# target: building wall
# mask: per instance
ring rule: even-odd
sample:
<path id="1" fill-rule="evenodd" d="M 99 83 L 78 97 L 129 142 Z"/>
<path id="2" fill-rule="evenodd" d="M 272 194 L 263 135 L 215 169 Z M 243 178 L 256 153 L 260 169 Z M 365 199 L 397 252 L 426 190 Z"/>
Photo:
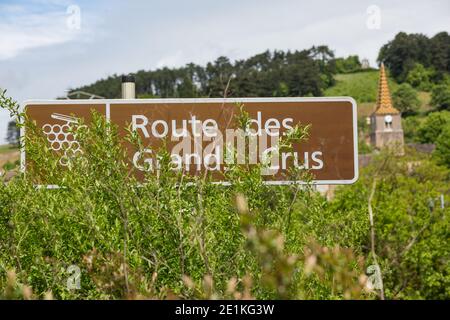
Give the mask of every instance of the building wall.
<path id="1" fill-rule="evenodd" d="M 400 114 L 392 114 L 392 122 L 390 127 L 386 127 L 385 120 L 385 115 L 379 115 L 373 114 L 371 118 L 371 144 L 377 148 L 380 149 L 387 146 L 390 147 L 395 147 L 399 154 L 403 154 L 404 137 L 401 122 L 401 118 Z"/>

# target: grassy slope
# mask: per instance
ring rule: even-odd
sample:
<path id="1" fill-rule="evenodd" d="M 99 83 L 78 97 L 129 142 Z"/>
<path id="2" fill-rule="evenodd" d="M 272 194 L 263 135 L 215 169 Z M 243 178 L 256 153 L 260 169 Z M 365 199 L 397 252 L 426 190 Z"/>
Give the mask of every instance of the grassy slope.
<path id="1" fill-rule="evenodd" d="M 339 74 L 335 76 L 336 81 L 336 85 L 330 88 L 325 91 L 325 96 L 351 96 L 358 102 L 358 117 L 365 117 L 370 115 L 374 109 L 375 105 L 378 88 L 378 83 L 379 71 L 367 71 L 365 72 L 361 72 L 349 74 Z M 422 103 L 421 110 L 426 112 L 429 108 L 430 94 L 426 92 L 418 92 L 418 96 Z M 389 87 L 392 94 L 397 89 L 398 85 L 394 80 L 389 79 Z"/>
<path id="2" fill-rule="evenodd" d="M 10 146 L 8 145 L 0 145 L 0 173 L 4 172 L 3 167 L 8 162 L 12 163 L 20 159 L 20 153 L 18 149 Z"/>
<path id="3" fill-rule="evenodd" d="M 0 154 L 3 153 L 8 153 L 14 151 L 18 150 L 17 149 L 17 148 L 12 147 L 9 145 L 0 145 Z"/>

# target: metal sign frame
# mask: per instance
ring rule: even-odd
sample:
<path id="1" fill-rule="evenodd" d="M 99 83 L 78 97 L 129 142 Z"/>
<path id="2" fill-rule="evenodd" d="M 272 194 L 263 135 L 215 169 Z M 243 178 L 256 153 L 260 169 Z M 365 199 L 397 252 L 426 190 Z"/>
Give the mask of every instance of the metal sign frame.
<path id="1" fill-rule="evenodd" d="M 216 103 L 239 103 L 254 102 L 252 103 L 265 102 L 350 102 L 352 106 L 353 146 L 354 176 L 351 180 L 314 180 L 310 183 L 314 185 L 352 184 L 359 179 L 358 156 L 357 107 L 356 101 L 350 97 L 282 97 L 280 98 L 186 98 L 142 99 L 111 99 L 67 100 L 26 100 L 21 105 L 21 112 L 24 112 L 27 105 L 62 105 L 66 104 L 75 105 L 84 105 L 88 104 L 97 105 L 101 104 L 106 106 L 105 114 L 108 121 L 111 119 L 110 108 L 110 104 L 153 104 L 176 103 L 189 103 L 193 104 Z M 301 181 L 265 181 L 266 184 L 273 185 L 307 184 Z M 20 166 L 22 172 L 25 172 L 26 155 L 24 145 L 21 149 Z M 25 128 L 21 126 L 20 133 L 21 139 L 25 134 Z M 230 182 L 215 182 L 229 186 Z M 50 188 L 58 186 L 46 186 Z"/>

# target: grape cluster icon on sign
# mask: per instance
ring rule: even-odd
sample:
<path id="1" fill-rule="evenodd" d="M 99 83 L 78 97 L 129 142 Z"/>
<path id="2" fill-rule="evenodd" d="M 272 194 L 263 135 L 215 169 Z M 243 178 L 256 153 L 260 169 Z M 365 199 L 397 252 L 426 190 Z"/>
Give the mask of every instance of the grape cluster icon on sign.
<path id="1" fill-rule="evenodd" d="M 71 160 L 75 157 L 84 154 L 77 139 L 77 131 L 84 125 L 79 125 L 79 119 L 75 117 L 70 116 L 57 113 L 53 113 L 50 118 L 64 122 L 63 124 L 45 124 L 41 127 L 47 139 L 50 144 L 51 150 L 64 152 L 59 161 L 62 166 L 68 166 Z"/>

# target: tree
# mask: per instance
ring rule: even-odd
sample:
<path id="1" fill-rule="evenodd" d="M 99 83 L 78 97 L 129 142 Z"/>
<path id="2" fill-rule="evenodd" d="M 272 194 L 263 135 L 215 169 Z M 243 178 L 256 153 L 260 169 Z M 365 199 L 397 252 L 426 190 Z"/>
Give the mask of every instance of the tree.
<path id="1" fill-rule="evenodd" d="M 431 61 L 430 44 L 430 40 L 424 34 L 408 34 L 401 32 L 396 35 L 394 39 L 383 46 L 380 50 L 378 58 L 378 62 L 384 62 L 389 69 L 393 77 L 399 82 L 403 82 L 406 78 L 410 70 L 413 69 L 415 63 L 419 62 L 426 66 L 429 66 Z"/>
<path id="2" fill-rule="evenodd" d="M 323 87 L 328 87 L 334 84 L 335 82 L 333 75 L 336 71 L 334 56 L 334 53 L 328 46 L 323 45 L 316 47 L 314 46 L 310 49 L 306 51 L 310 53 L 309 56 L 314 60 L 319 62 L 319 70 L 321 74 L 322 84 Z"/>
<path id="3" fill-rule="evenodd" d="M 402 83 L 398 88 L 393 94 L 392 99 L 393 97 L 394 106 L 403 114 L 407 115 L 416 113 L 419 109 L 420 105 L 420 101 L 418 98 L 417 93 L 408 83 Z"/>
<path id="4" fill-rule="evenodd" d="M 418 63 L 416 63 L 413 68 L 408 74 L 406 78 L 406 82 L 415 88 L 422 90 L 428 91 L 431 87 L 431 83 L 430 79 L 432 78 L 434 74 L 433 70 L 429 68 L 425 68 L 422 64 Z"/>
<path id="5" fill-rule="evenodd" d="M 306 60 L 296 64 L 287 70 L 286 75 L 286 82 L 289 88 L 289 96 L 317 96 L 321 94 L 321 89 L 324 85 L 323 80 L 320 76 L 318 66 L 311 64 Z"/>
<path id="6" fill-rule="evenodd" d="M 450 110 L 450 85 L 448 84 L 441 84 L 435 86 L 432 91 L 431 105 L 437 109 L 438 110 Z"/>
<path id="7" fill-rule="evenodd" d="M 434 112 L 428 115 L 424 122 L 420 125 L 418 132 L 418 140 L 423 143 L 435 143 L 437 139 L 443 130 L 444 127 L 450 123 L 450 112 L 446 111 L 442 111 L 440 112 Z"/>
<path id="8" fill-rule="evenodd" d="M 450 35 L 446 32 L 440 32 L 434 36 L 431 40 L 431 52 L 433 59 L 433 64 L 438 72 L 438 76 L 441 76 L 445 72 L 450 72 Z"/>
<path id="9" fill-rule="evenodd" d="M 339 58 L 335 59 L 336 72 L 339 73 L 349 73 L 361 70 L 361 63 L 358 56 L 356 55 L 351 55 L 346 58 Z"/>
<path id="10" fill-rule="evenodd" d="M 233 66 L 229 58 L 224 56 L 220 56 L 214 63 L 208 63 L 206 68 L 206 72 L 209 80 L 208 85 L 208 95 L 214 97 L 220 97 L 229 96 L 233 91 L 230 86 L 232 84 L 231 81 L 235 76 L 235 71 Z"/>
<path id="11" fill-rule="evenodd" d="M 436 158 L 438 163 L 446 166 L 450 168 L 450 121 L 443 129 L 436 142 L 436 148 L 434 152 L 433 151 L 433 156 Z"/>
<path id="12" fill-rule="evenodd" d="M 18 146 L 20 139 L 20 129 L 17 127 L 16 122 L 17 121 L 10 121 L 8 124 L 7 130 L 7 134 L 6 139 L 9 144 L 14 146 Z"/>
<path id="13" fill-rule="evenodd" d="M 405 141 L 408 142 L 416 142 L 418 139 L 418 130 L 420 127 L 420 120 L 419 116 L 410 116 L 408 117 L 403 117 L 402 120 L 402 124 L 404 135 Z"/>

